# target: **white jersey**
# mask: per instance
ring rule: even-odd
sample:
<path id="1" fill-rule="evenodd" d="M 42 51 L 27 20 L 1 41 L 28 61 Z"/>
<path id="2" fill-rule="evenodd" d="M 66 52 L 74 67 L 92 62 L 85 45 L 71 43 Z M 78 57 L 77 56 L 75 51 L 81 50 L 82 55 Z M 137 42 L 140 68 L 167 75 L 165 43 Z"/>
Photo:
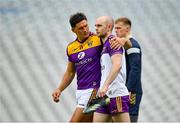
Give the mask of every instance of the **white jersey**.
<path id="1" fill-rule="evenodd" d="M 115 79 L 110 85 L 106 94 L 107 94 L 107 96 L 111 98 L 119 96 L 124 96 L 129 95 L 127 88 L 125 84 L 126 80 L 126 69 L 125 52 L 123 48 L 122 48 L 119 50 L 114 50 L 110 48 L 110 44 L 108 39 L 104 44 L 103 47 L 103 49 L 101 57 L 101 75 L 102 73 L 101 80 L 100 89 L 101 89 L 104 83 L 110 72 L 112 64 L 111 57 L 114 54 L 120 53 L 123 54 L 122 57 L 121 67 L 120 71 Z"/>

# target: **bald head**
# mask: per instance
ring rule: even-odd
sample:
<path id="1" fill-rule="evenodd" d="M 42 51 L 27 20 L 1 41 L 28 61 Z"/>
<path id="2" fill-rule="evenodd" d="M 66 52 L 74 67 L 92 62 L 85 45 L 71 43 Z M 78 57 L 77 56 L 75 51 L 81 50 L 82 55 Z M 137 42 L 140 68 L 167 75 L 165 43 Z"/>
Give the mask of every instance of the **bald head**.
<path id="1" fill-rule="evenodd" d="M 110 16 L 100 16 L 102 17 L 98 17 L 96 20 L 96 23 L 98 20 L 99 23 L 104 24 L 107 26 L 109 26 L 109 27 L 112 32 L 114 25 L 114 21 L 112 17 Z"/>
<path id="2" fill-rule="evenodd" d="M 114 24 L 113 18 L 109 16 L 100 16 L 102 17 L 98 17 L 96 20 L 95 24 L 96 30 L 96 34 L 100 37 L 102 38 L 100 39 L 105 38 L 110 35 L 112 34 L 112 32 Z"/>

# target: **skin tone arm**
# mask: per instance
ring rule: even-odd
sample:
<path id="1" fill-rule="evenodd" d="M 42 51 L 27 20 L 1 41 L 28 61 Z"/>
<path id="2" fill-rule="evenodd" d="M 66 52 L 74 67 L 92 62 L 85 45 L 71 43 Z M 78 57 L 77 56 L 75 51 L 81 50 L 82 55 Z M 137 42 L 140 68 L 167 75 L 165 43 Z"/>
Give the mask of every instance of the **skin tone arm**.
<path id="1" fill-rule="evenodd" d="M 101 97 L 105 96 L 105 95 L 108 90 L 109 85 L 110 85 L 117 76 L 121 68 L 121 64 L 122 54 L 113 54 L 115 55 L 111 56 L 112 64 L 112 66 L 109 74 L 105 81 L 105 82 L 102 88 L 99 92 L 99 97 Z"/>
<path id="2" fill-rule="evenodd" d="M 124 46 L 125 49 L 128 49 L 132 47 L 132 44 L 130 40 L 128 38 Z"/>
<path id="3" fill-rule="evenodd" d="M 128 48 L 132 47 L 132 44 L 128 38 L 123 38 L 115 37 L 110 40 L 111 48 L 114 49 L 120 49 L 123 45 L 125 49 L 130 49 Z"/>
<path id="4" fill-rule="evenodd" d="M 128 49 L 132 47 L 132 43 L 131 42 L 128 38 L 123 38 L 115 37 L 110 40 L 111 48 L 114 49 L 120 49 L 123 45 L 125 49 Z M 129 92 L 130 98 L 131 96 L 131 92 Z"/>
<path id="5" fill-rule="evenodd" d="M 66 89 L 66 86 L 67 88 L 72 81 L 75 75 L 75 70 L 74 63 L 70 62 L 68 62 L 67 68 L 65 73 L 64 74 L 63 78 L 60 84 L 57 89 L 53 92 L 52 97 L 53 95 L 53 99 L 55 102 L 59 102 L 59 98 L 63 90 Z"/>

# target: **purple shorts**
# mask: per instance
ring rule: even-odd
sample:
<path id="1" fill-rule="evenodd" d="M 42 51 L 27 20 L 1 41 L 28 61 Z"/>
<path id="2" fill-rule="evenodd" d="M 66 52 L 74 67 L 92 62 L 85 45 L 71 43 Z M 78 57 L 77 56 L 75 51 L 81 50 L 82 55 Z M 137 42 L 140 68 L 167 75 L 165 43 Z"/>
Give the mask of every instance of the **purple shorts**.
<path id="1" fill-rule="evenodd" d="M 129 112 L 129 104 L 130 100 L 129 99 L 129 95 L 127 96 L 121 96 L 113 98 L 110 98 L 110 103 L 106 106 L 102 106 L 97 109 L 96 112 L 100 113 L 113 115 L 119 113 L 125 112 Z"/>

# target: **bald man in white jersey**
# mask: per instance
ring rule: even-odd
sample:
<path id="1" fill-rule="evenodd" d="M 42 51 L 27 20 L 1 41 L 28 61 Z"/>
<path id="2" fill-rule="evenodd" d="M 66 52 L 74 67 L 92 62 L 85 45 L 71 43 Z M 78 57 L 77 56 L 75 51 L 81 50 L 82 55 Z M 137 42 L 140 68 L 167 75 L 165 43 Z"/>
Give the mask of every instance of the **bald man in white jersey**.
<path id="1" fill-rule="evenodd" d="M 112 34 L 112 32 L 114 24 L 112 17 L 108 16 L 102 16 L 98 18 L 97 17 L 95 26 L 97 35 L 100 37 L 103 43 L 103 49 L 101 55 L 101 74 L 102 72 L 100 88 L 98 96 L 102 97 L 106 95 L 110 98 L 110 103 L 106 106 L 102 106 L 96 110 L 94 114 L 93 121 L 96 122 L 103 122 L 110 121 L 112 117 L 114 122 L 130 122 L 129 113 L 128 114 L 129 108 L 129 95 L 126 85 L 125 87 L 126 75 L 126 68 L 124 50 L 122 47 L 119 49 L 113 50 L 115 49 L 111 49 L 110 44 L 110 40 L 115 37 Z"/>

